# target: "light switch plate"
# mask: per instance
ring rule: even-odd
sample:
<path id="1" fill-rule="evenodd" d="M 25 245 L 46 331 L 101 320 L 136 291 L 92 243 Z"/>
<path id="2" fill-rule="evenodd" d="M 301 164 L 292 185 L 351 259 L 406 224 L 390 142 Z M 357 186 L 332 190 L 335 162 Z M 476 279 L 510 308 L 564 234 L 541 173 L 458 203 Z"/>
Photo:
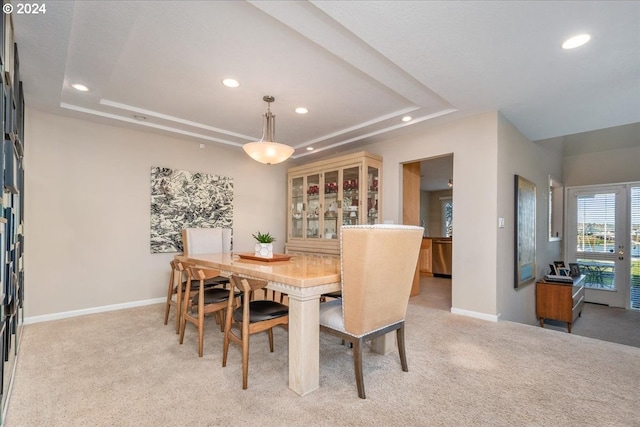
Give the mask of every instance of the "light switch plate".
<path id="1" fill-rule="evenodd" d="M 499 219 L 498 217 L 498 227 L 500 228 L 504 228 L 505 226 L 504 218 L 500 217 Z"/>

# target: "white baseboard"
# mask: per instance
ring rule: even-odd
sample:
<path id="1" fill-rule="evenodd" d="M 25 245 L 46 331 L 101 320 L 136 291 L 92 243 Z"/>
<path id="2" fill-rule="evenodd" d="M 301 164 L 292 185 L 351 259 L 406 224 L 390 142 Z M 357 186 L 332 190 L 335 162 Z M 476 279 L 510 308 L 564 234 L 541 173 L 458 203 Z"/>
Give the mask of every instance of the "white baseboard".
<path id="1" fill-rule="evenodd" d="M 152 299 L 111 305 L 91 308 L 71 311 L 38 316 L 26 317 L 24 319 L 24 325 L 30 324 L 56 320 L 103 312 L 112 311 L 143 306 L 157 304 L 166 302 L 166 297 Z"/>
<path id="2" fill-rule="evenodd" d="M 500 315 L 491 315 L 484 313 L 455 308 L 456 307 L 451 307 L 451 313 L 479 319 L 488 321 L 497 322 L 499 319 Z"/>

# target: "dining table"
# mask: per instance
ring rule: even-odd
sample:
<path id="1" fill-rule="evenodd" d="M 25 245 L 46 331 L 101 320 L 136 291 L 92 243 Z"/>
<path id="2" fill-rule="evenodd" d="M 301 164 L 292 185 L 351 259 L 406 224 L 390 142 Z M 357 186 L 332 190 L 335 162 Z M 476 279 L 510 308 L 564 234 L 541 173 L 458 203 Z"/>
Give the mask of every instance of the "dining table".
<path id="1" fill-rule="evenodd" d="M 194 263 L 198 266 L 219 269 L 224 276 L 233 274 L 245 277 L 269 281 L 268 288 L 287 295 L 289 307 L 288 344 L 288 356 L 289 388 L 303 397 L 319 388 L 319 311 L 320 295 L 340 290 L 340 257 L 301 254 L 291 255 L 274 254 L 275 259 L 257 257 L 252 253 L 209 253 L 203 254 L 177 255 L 175 259 Z"/>

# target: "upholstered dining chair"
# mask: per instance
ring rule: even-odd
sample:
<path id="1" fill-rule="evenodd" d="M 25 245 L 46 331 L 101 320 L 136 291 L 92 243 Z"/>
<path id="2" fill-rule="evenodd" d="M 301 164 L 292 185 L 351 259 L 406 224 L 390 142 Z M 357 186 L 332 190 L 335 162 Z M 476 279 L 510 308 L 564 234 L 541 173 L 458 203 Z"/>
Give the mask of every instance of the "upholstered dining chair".
<path id="1" fill-rule="evenodd" d="M 182 231 L 183 252 L 186 257 L 192 254 L 215 253 L 224 253 L 231 252 L 232 238 L 231 229 L 225 228 L 184 228 Z"/>
<path id="2" fill-rule="evenodd" d="M 408 302 L 418 259 L 423 232 L 423 227 L 383 224 L 370 225 L 342 226 L 340 241 L 341 255 L 341 284 L 342 298 L 320 303 L 320 330 L 336 335 L 352 344 L 354 369 L 359 398 L 365 399 L 365 393 L 362 364 L 362 355 L 363 343 L 396 330 L 398 348 L 402 370 L 408 372 L 404 341 L 404 327 Z"/>
<path id="3" fill-rule="evenodd" d="M 219 314 L 228 307 L 233 307 L 236 303 L 236 297 L 241 293 L 230 292 L 226 289 L 215 287 L 207 288 L 205 283 L 209 279 L 219 276 L 219 270 L 200 268 L 193 266 L 189 266 L 187 270 L 189 279 L 187 281 L 198 280 L 198 287 L 197 292 L 193 295 L 184 291 L 182 306 L 180 337 L 180 344 L 183 343 L 187 321 L 193 324 L 198 328 L 199 357 L 203 357 L 204 321 L 205 315 L 213 313 Z M 223 319 L 222 315 L 217 317 L 222 332 Z M 195 313 L 191 312 L 195 307 Z"/>
<path id="4" fill-rule="evenodd" d="M 182 230 L 183 256 L 208 253 L 229 253 L 232 249 L 232 230 L 228 228 L 185 228 Z M 227 277 L 220 275 L 218 277 L 209 279 L 209 283 L 216 282 L 223 285 L 230 283 Z"/>
<path id="5" fill-rule="evenodd" d="M 265 331 L 268 333 L 270 352 L 274 352 L 273 327 L 279 325 L 287 325 L 289 320 L 288 311 L 288 306 L 273 300 L 277 298 L 275 293 L 268 294 L 266 287 L 268 282 L 263 280 L 249 279 L 232 275 L 230 293 L 237 289 L 242 292 L 242 305 L 234 310 L 229 299 L 226 315 L 223 350 L 223 356 L 222 367 L 226 366 L 229 345 L 230 340 L 242 346 L 242 361 L 243 389 L 247 389 L 248 381 L 249 341 L 250 335 Z M 271 294 L 271 299 L 256 299 L 256 294 L 261 293 L 267 298 Z M 234 324 L 238 326 L 238 333 L 233 331 Z"/>

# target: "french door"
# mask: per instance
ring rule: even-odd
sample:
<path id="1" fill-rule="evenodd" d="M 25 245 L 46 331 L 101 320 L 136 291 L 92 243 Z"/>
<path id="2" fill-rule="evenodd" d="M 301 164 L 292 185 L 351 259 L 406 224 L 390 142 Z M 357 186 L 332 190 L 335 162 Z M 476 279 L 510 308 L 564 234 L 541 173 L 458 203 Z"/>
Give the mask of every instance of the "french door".
<path id="1" fill-rule="evenodd" d="M 567 193 L 567 234 L 566 254 L 569 261 L 578 263 L 582 273 L 586 275 L 585 288 L 585 301 L 617 307 L 640 309 L 640 183 L 628 184 L 568 188 Z"/>

